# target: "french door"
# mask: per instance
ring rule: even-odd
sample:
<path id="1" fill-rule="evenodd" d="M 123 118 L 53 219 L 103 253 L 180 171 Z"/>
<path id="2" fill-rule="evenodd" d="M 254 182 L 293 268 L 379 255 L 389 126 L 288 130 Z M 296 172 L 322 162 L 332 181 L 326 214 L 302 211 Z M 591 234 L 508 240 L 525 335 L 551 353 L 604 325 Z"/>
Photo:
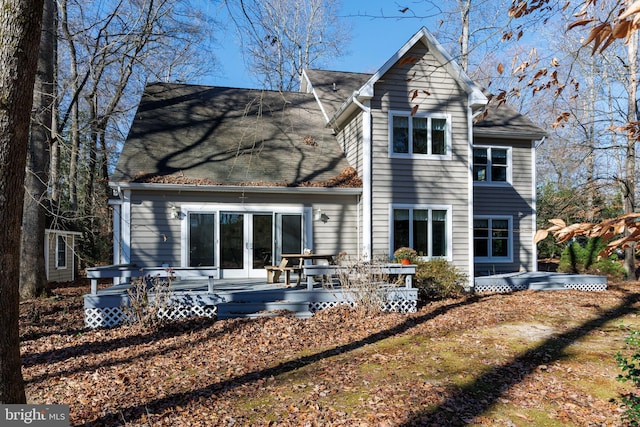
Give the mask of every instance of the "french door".
<path id="1" fill-rule="evenodd" d="M 223 277 L 261 277 L 265 275 L 264 265 L 270 264 L 273 244 L 273 213 L 246 213 L 220 212 L 220 267 Z"/>
<path id="2" fill-rule="evenodd" d="M 246 212 L 228 211 L 221 210 L 216 212 L 190 212 L 188 228 L 188 266 L 219 266 L 221 278 L 257 278 L 266 277 L 264 266 L 279 263 L 281 253 L 301 253 L 304 244 L 303 221 L 303 213 Z"/>

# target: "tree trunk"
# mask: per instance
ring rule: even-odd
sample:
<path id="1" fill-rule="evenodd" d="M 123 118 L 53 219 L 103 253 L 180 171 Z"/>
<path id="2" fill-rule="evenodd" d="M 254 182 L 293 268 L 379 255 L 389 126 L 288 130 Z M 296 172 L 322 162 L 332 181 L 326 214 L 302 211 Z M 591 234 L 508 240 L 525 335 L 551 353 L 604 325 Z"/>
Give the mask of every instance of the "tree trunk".
<path id="1" fill-rule="evenodd" d="M 24 182 L 30 118 L 43 10 L 43 0 L 0 0 L 0 86 L 0 225 L 0 240 L 2 247 L 0 254 L 0 336 L 0 404 L 26 403 L 24 384 L 21 371 L 19 332 L 19 290 L 18 283 L 19 273 L 21 225 L 24 196 Z"/>
<path id="2" fill-rule="evenodd" d="M 44 0 L 44 7 L 40 47 L 34 93 L 33 115 L 25 181 L 24 210 L 22 224 L 22 230 L 20 282 L 20 296 L 24 299 L 34 297 L 47 291 L 47 282 L 45 260 L 45 243 L 46 213 L 44 203 L 47 197 L 49 157 L 52 137 L 54 94 L 54 52 L 56 4 L 54 0 Z"/>
<path id="3" fill-rule="evenodd" d="M 637 67 L 638 45 L 638 34 L 636 31 L 629 39 L 627 52 L 628 56 L 628 103 L 627 120 L 629 124 L 638 121 L 637 98 L 637 84 L 638 73 Z M 635 210 L 635 175 L 636 135 L 630 131 L 627 138 L 624 185 L 623 194 L 624 213 L 633 213 Z M 631 246 L 625 249 L 625 257 L 624 264 L 627 275 L 627 279 L 635 280 L 635 257 L 636 245 L 632 244 Z"/>
<path id="4" fill-rule="evenodd" d="M 466 0 L 464 1 L 459 1 L 461 20 L 460 52 L 460 59 L 459 63 L 464 72 L 468 72 L 469 41 L 470 21 L 470 14 L 471 0 Z"/>

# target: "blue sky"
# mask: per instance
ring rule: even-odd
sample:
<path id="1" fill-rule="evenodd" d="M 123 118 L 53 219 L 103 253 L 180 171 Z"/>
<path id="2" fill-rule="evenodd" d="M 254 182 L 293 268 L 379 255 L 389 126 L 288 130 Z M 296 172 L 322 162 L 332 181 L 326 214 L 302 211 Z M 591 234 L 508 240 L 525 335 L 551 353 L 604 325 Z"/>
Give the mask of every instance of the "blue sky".
<path id="1" fill-rule="evenodd" d="M 412 18 L 400 13 L 401 6 L 393 0 L 342 0 L 341 15 L 351 29 L 352 40 L 348 45 L 348 52 L 345 56 L 334 60 L 327 64 L 325 68 L 341 71 L 366 72 L 374 72 L 380 67 L 422 26 L 429 27 L 432 23 L 424 19 Z M 200 83 L 208 85 L 253 88 L 257 83 L 246 73 L 233 28 L 230 23 L 225 31 L 216 33 L 217 45 L 215 52 L 220 70 L 215 74 L 204 79 Z M 414 0 L 400 4 L 411 6 Z M 415 7 L 424 7 L 423 4 Z"/>

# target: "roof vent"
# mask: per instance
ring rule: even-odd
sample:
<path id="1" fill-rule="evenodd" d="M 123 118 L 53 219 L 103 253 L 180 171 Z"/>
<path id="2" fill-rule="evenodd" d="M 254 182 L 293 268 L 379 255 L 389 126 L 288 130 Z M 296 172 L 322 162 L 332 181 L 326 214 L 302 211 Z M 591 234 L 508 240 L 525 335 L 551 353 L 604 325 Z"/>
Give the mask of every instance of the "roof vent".
<path id="1" fill-rule="evenodd" d="M 337 87 L 335 81 L 332 86 L 333 91 L 337 91 Z"/>

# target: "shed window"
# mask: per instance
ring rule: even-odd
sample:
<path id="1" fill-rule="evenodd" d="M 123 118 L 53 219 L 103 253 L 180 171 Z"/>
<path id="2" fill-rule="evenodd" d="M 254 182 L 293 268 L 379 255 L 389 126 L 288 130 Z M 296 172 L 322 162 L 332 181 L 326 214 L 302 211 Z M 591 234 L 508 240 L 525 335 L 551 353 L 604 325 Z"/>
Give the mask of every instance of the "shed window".
<path id="1" fill-rule="evenodd" d="M 58 235 L 56 241 L 56 268 L 67 268 L 67 258 L 66 241 L 66 237 L 62 235 Z"/>

